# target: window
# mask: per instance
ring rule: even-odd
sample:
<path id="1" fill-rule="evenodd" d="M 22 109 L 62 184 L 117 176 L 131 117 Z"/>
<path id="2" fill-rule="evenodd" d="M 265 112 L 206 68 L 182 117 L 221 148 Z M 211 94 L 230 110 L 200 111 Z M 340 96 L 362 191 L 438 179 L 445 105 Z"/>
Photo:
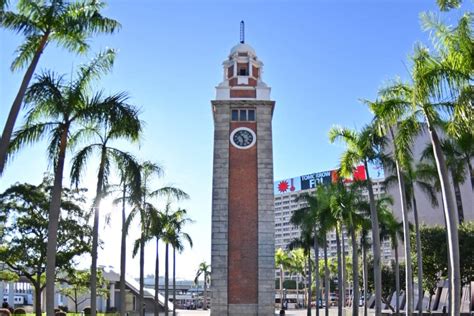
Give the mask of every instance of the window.
<path id="1" fill-rule="evenodd" d="M 255 121 L 256 117 L 255 116 L 255 109 L 232 109 L 231 114 L 231 120 L 234 121 Z"/>
<path id="2" fill-rule="evenodd" d="M 243 67 L 239 69 L 239 76 L 248 76 L 248 70 L 247 68 L 243 68 Z"/>

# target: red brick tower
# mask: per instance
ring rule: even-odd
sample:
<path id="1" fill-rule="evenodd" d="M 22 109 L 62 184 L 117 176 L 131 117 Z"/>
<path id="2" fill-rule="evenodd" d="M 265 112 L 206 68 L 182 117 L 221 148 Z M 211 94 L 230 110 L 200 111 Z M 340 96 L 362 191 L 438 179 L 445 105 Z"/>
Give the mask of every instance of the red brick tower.
<path id="1" fill-rule="evenodd" d="M 211 279 L 212 299 L 211 316 L 233 315 L 274 315 L 274 237 L 273 182 L 272 135 L 271 121 L 275 102 L 270 100 L 270 88 L 261 80 L 263 64 L 257 57 L 253 48 L 246 44 L 241 37 L 241 43 L 232 48 L 228 58 L 224 63 L 224 80 L 216 89 L 216 100 L 212 101 L 215 128 L 214 141 L 213 195 L 212 214 L 212 274 Z"/>

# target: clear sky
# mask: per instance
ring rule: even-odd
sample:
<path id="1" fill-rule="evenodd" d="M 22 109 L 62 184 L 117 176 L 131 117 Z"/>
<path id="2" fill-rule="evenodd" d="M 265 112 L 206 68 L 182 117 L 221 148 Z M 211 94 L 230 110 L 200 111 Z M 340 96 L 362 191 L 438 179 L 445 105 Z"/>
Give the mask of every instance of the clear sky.
<path id="1" fill-rule="evenodd" d="M 50 45 L 40 60 L 39 69 L 51 69 L 67 74 L 105 47 L 117 48 L 118 52 L 113 72 L 94 85 L 108 94 L 126 90 L 130 95 L 130 102 L 140 107 L 146 127 L 140 146 L 125 147 L 142 159 L 159 162 L 166 170 L 165 176 L 154 183 L 156 187 L 172 184 L 191 194 L 191 200 L 176 205 L 186 208 L 195 223 L 186 227 L 194 241 L 194 249 L 187 248 L 177 259 L 178 277 L 192 278 L 200 261 L 210 262 L 213 125 L 210 102 L 215 96 L 215 87 L 223 78 L 222 62 L 239 39 L 239 22 L 243 19 L 246 24 L 246 42 L 253 46 L 264 65 L 263 80 L 272 87 L 272 99 L 276 101 L 273 123 L 275 180 L 292 177 L 337 167 L 341 146 L 328 144 L 327 132 L 334 123 L 357 128 L 370 120 L 370 113 L 358 100 L 362 98 L 374 99 L 377 90 L 383 83 L 397 75 L 407 77 L 407 59 L 416 41 L 428 42 L 428 34 L 421 31 L 418 13 L 429 10 L 436 11 L 435 0 L 379 0 L 367 1 L 275 0 L 207 1 L 187 0 L 167 1 L 145 0 L 109 0 L 105 15 L 119 20 L 123 28 L 116 35 L 91 38 L 91 52 L 86 56 L 77 56 Z M 15 50 L 23 38 L 0 29 L 0 121 L 2 128 L 11 104 L 18 89 L 23 72 L 11 73 L 9 69 Z M 38 183 L 47 167 L 44 143 L 19 152 L 0 180 L 0 191 L 16 181 Z M 111 212 L 111 223 L 107 226 L 101 225 L 101 237 L 104 242 L 98 264 L 119 266 L 120 213 L 109 203 L 105 203 L 103 213 Z M 96 164 L 91 164 L 83 183 L 94 194 Z M 154 250 L 151 244 L 147 249 L 145 273 L 153 273 Z M 130 274 L 138 276 L 138 260 L 129 258 L 127 269 Z M 128 237 L 130 241 L 138 236 L 136 226 Z M 466 0 L 463 9 L 472 8 L 472 1 Z"/>

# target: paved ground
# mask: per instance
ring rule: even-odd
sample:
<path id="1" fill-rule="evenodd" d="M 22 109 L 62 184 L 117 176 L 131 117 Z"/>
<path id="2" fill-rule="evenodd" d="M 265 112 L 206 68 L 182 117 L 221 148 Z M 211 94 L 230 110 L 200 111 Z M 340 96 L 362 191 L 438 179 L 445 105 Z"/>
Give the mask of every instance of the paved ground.
<path id="1" fill-rule="evenodd" d="M 210 315 L 210 312 L 208 311 L 197 310 L 193 311 L 189 310 L 179 310 L 177 314 L 179 315 L 177 316 L 187 316 L 185 315 L 194 316 L 206 316 Z M 287 310 L 285 315 L 288 316 L 306 316 L 306 310 Z M 329 315 L 332 316 L 337 315 L 337 309 L 335 308 L 331 308 L 330 311 Z M 320 309 L 320 316 L 324 316 L 324 309 Z M 279 310 L 275 310 L 275 315 L 279 315 Z M 315 309 L 312 310 L 312 315 L 316 315 Z M 374 314 L 369 311 L 369 315 L 373 315 Z M 361 308 L 361 314 L 363 314 L 363 310 Z M 346 314 L 349 315 L 349 312 Z"/>

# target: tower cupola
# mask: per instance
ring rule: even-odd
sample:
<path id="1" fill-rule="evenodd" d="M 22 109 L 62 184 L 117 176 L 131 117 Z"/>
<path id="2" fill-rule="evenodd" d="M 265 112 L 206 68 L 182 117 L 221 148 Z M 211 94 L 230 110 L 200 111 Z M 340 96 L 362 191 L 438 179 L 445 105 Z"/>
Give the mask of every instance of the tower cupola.
<path id="1" fill-rule="evenodd" d="M 234 46 L 231 50 L 227 60 L 223 61 L 224 75 L 223 81 L 216 87 L 216 100 L 250 99 L 251 100 L 270 100 L 270 92 L 271 88 L 266 85 L 262 80 L 263 64 L 257 57 L 255 50 L 249 45 L 245 43 L 243 35 L 243 24 L 241 24 L 241 38 L 240 43 Z"/>

